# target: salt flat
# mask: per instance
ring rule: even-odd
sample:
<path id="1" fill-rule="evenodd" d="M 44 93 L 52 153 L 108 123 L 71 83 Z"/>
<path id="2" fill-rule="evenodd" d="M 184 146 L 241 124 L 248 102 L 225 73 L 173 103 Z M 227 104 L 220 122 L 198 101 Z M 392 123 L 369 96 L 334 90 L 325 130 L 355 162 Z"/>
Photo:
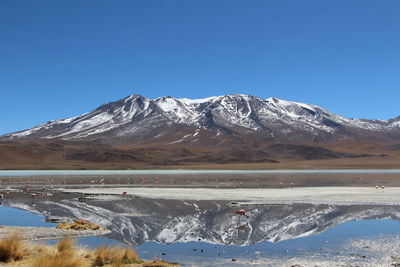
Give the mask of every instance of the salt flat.
<path id="1" fill-rule="evenodd" d="M 120 187 L 118 188 L 96 187 L 91 188 L 73 189 L 60 189 L 64 192 L 90 194 L 121 194 L 126 191 L 128 195 L 144 198 L 190 200 L 222 200 L 264 204 L 267 203 L 304 203 L 327 204 L 377 204 L 400 205 L 400 187 L 392 187 L 383 189 L 372 187 L 303 187 L 276 189 L 252 189 L 238 188 L 234 189 L 186 188 L 160 188 Z"/>

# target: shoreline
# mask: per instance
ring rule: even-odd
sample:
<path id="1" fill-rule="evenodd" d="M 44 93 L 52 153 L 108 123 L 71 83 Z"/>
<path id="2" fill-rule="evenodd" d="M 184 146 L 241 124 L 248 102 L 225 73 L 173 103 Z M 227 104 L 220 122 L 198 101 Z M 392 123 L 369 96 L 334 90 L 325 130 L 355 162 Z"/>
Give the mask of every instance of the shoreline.
<path id="1" fill-rule="evenodd" d="M 228 189 L 194 188 L 169 188 L 113 187 L 92 187 L 94 188 L 66 189 L 59 189 L 60 192 L 69 193 L 78 193 L 78 194 L 103 196 L 110 195 L 120 195 L 123 197 L 157 199 L 194 200 L 199 201 L 206 200 L 211 201 L 215 200 L 228 201 L 234 201 L 240 204 L 288 204 L 299 203 L 322 204 L 359 204 L 400 205 L 400 187 L 393 187 L 382 189 L 373 187 L 302 187 L 275 189 L 267 188 L 260 189 L 256 188 L 245 189 L 243 188 Z M 125 191 L 126 196 L 123 195 Z"/>
<path id="2" fill-rule="evenodd" d="M 343 168 L 331 169 L 327 168 L 301 169 L 221 169 L 166 169 L 156 169 L 117 169 L 113 170 L 105 169 L 89 169 L 85 170 L 69 169 L 0 169 L 0 177 L 17 176 L 30 176 L 35 175 L 39 176 L 41 175 L 45 176 L 50 175 L 108 175 L 153 174 L 232 174 L 294 174 L 298 173 L 303 174 L 311 173 L 336 174 L 361 173 L 382 174 L 389 173 L 400 174 L 400 168 L 380 169 L 363 169 L 355 168 L 349 169 Z"/>
<path id="3" fill-rule="evenodd" d="M 95 236 L 106 235 L 112 232 L 108 230 L 86 230 L 82 231 L 58 229 L 54 227 L 39 227 L 17 226 L 0 226 L 0 240 L 7 238 L 12 235 L 16 234 L 21 240 L 46 240 L 61 239 L 67 237 L 74 238 L 78 237 Z"/>

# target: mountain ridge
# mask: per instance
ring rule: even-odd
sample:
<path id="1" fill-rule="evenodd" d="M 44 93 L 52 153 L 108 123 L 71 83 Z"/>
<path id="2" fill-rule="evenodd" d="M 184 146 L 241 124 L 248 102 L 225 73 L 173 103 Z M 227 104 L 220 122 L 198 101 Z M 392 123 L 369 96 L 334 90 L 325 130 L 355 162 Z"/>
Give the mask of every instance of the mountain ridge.
<path id="1" fill-rule="evenodd" d="M 175 98 L 167 96 L 151 99 L 138 95 L 132 95 L 116 101 L 103 104 L 95 109 L 78 116 L 48 122 L 26 130 L 0 136 L 0 158 L 4 164 L 8 162 L 14 166 L 19 162 L 34 161 L 28 157 L 41 155 L 35 162 L 41 166 L 49 166 L 53 160 L 59 162 L 68 162 L 69 168 L 81 168 L 89 163 L 105 164 L 110 163 L 123 163 L 124 168 L 134 165 L 174 165 L 203 163 L 212 164 L 243 163 L 279 163 L 286 160 L 314 160 L 329 159 L 398 156 L 400 144 L 400 117 L 387 120 L 374 120 L 345 118 L 318 106 L 273 98 L 263 99 L 252 95 L 232 94 L 199 99 Z"/>
<path id="2" fill-rule="evenodd" d="M 147 120 L 147 125 L 158 126 L 163 123 L 182 125 L 215 130 L 224 130 L 237 127 L 250 131 L 265 131 L 264 136 L 275 137 L 274 130 L 280 137 L 294 130 L 287 126 L 291 123 L 294 128 L 305 130 L 312 134 L 317 135 L 319 130 L 325 133 L 339 133 L 344 131 L 344 127 L 370 131 L 391 131 L 400 129 L 400 121 L 399 117 L 388 120 L 351 119 L 337 115 L 317 106 L 273 98 L 264 99 L 249 95 L 235 94 L 211 97 L 200 99 L 176 98 L 166 96 L 153 99 L 148 99 L 140 95 L 134 94 L 122 99 L 104 104 L 89 112 L 70 118 L 55 120 L 21 131 L 0 136 L 4 140 L 25 137 L 52 139 L 50 138 L 60 138 L 64 140 L 71 140 L 98 136 L 119 128 L 114 135 L 118 136 L 131 135 L 143 130 L 134 126 L 141 120 Z M 273 132 L 270 128 L 273 123 L 280 123 L 284 130 L 274 129 Z"/>

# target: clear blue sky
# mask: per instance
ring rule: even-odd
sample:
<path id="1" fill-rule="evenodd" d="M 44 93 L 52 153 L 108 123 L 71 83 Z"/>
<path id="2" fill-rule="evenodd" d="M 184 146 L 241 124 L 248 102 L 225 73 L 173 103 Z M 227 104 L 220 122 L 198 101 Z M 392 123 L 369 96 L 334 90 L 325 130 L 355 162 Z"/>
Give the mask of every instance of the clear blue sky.
<path id="1" fill-rule="evenodd" d="M 91 110 L 103 103 L 113 101 L 131 94 L 140 94 L 150 98 L 165 96 L 197 98 L 232 93 L 250 94 L 265 98 L 273 96 L 284 99 L 320 105 L 340 115 L 351 117 L 388 119 L 400 115 L 400 0 L 300 0 L 240 0 L 144 0 L 140 1 L 130 0 L 0 0 L 0 134 L 23 129 L 51 120 L 78 115 Z"/>

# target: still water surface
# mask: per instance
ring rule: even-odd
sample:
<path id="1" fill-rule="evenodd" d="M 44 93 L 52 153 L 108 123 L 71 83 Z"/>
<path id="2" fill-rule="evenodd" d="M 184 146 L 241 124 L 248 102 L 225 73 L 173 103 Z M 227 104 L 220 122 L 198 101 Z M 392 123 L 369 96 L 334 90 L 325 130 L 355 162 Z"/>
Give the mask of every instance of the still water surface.
<path id="1" fill-rule="evenodd" d="M 362 252 L 357 248 L 343 248 L 344 245 L 356 239 L 369 239 L 400 235 L 400 206 L 379 206 L 358 205 L 348 206 L 303 204 L 285 205 L 244 205 L 249 218 L 235 214 L 236 208 L 228 206 L 226 202 L 216 201 L 189 201 L 137 199 L 91 200 L 81 201 L 77 196 L 64 196 L 32 201 L 29 197 L 12 193 L 7 195 L 0 208 L 0 225 L 38 226 L 54 227 L 54 224 L 44 223 L 45 216 L 61 216 L 86 219 L 110 229 L 113 233 L 100 237 L 87 237 L 79 239 L 78 243 L 92 247 L 100 245 L 116 245 L 133 246 L 141 257 L 148 260 L 155 258 L 178 262 L 183 266 L 213 266 L 217 263 L 222 266 L 247 266 L 253 261 L 270 258 L 284 258 L 307 257 L 316 253 L 322 258 L 328 258 L 340 255 L 357 255 Z"/>

